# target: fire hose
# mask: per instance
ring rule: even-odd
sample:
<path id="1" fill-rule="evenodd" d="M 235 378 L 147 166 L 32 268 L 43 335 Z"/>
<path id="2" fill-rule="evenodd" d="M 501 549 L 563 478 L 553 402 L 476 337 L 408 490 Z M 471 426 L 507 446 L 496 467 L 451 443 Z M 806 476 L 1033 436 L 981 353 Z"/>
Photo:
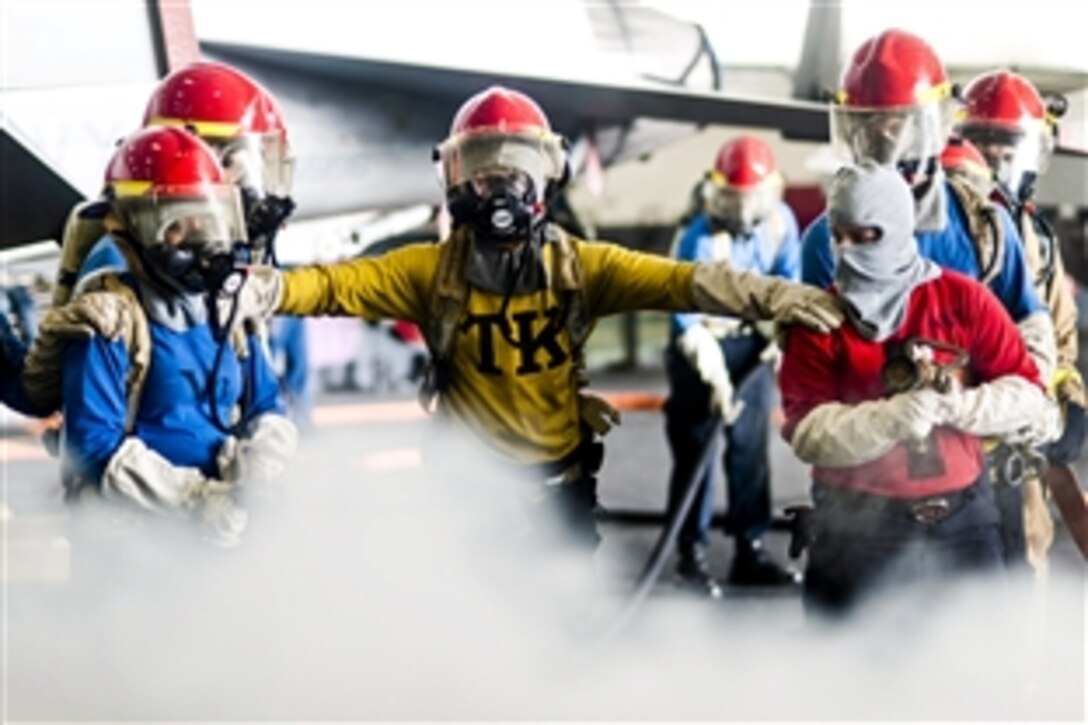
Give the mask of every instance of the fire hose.
<path id="1" fill-rule="evenodd" d="M 668 519 L 636 581 L 631 593 L 627 595 L 621 608 L 602 629 L 595 639 L 598 644 L 607 643 L 622 631 L 631 621 L 660 577 L 666 563 L 674 552 L 677 536 L 694 502 L 702 476 L 710 464 L 717 445 L 717 434 L 711 434 L 707 439 L 685 484 L 680 502 Z M 750 370 L 736 387 L 735 397 L 739 398 L 741 392 L 752 379 L 767 366 L 767 362 L 761 362 Z M 740 416 L 734 416 L 728 421 L 718 412 L 715 416 L 715 432 L 719 424 L 730 425 Z"/>

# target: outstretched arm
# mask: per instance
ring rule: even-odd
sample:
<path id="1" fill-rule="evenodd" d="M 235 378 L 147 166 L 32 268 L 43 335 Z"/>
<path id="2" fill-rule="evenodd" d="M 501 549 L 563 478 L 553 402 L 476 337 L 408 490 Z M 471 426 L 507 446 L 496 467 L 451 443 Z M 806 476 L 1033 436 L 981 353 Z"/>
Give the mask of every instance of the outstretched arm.
<path id="1" fill-rule="evenodd" d="M 427 295 L 430 288 L 430 282 L 439 258 L 439 246 L 432 244 L 415 244 L 375 257 L 358 259 L 330 265 L 317 265 L 284 273 L 278 312 L 303 316 L 324 315 L 356 316 L 372 320 L 387 318 L 405 319 L 419 323 L 425 315 Z"/>
<path id="2" fill-rule="evenodd" d="M 659 256 L 636 252 L 612 244 L 598 243 L 582 243 L 580 252 L 585 271 L 591 310 L 596 317 L 624 311 L 643 309 L 672 310 L 697 310 L 713 314 L 736 316 L 751 320 L 773 319 L 786 324 L 798 323 L 820 330 L 834 329 L 842 322 L 842 316 L 837 301 L 830 295 L 815 288 L 735 270 L 726 262 L 695 264 L 675 261 Z"/>

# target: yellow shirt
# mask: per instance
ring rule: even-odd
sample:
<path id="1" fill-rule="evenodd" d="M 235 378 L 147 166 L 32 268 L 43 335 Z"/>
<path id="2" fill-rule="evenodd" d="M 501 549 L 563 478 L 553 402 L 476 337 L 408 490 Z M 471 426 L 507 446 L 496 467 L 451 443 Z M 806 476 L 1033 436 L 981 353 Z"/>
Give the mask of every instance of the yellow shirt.
<path id="1" fill-rule="evenodd" d="M 566 324 L 548 322 L 558 314 L 559 298 L 550 290 L 511 297 L 505 316 L 500 318 L 502 295 L 471 289 L 451 355 L 451 383 L 441 403 L 456 426 L 467 429 L 507 459 L 526 464 L 560 460 L 580 443 L 577 391 L 573 383 L 570 341 Z M 377 257 L 286 272 L 281 313 L 300 315 L 351 315 L 373 320 L 384 318 L 406 319 L 425 326 L 441 247 L 426 243 L 407 246 Z M 613 244 L 573 240 L 585 281 L 587 310 L 593 319 L 635 309 L 693 310 L 693 264 L 628 250 Z M 545 269 L 550 269 L 550 246 L 545 246 Z"/>

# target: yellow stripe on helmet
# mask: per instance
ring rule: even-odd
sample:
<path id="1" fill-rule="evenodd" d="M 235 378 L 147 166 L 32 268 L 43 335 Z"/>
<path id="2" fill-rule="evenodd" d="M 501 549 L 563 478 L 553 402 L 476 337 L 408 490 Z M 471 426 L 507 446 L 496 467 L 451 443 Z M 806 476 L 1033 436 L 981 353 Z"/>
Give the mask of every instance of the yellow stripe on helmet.
<path id="1" fill-rule="evenodd" d="M 920 103 L 925 103 L 947 99 L 952 96 L 952 85 L 948 80 L 939 84 L 925 88 L 915 89 L 915 99 Z"/>
<path id="2" fill-rule="evenodd" d="M 945 81 L 936 85 L 916 89 L 914 95 L 916 102 L 920 104 L 943 100 L 952 96 L 952 85 L 949 81 Z M 841 89 L 836 92 L 833 100 L 836 105 L 846 105 L 849 100 L 849 94 L 846 89 Z"/>
<path id="3" fill-rule="evenodd" d="M 114 198 L 130 198 L 144 195 L 152 186 L 152 181 L 128 180 L 123 181 L 114 181 L 110 185 Z"/>
<path id="4" fill-rule="evenodd" d="M 237 123 L 222 122 L 200 121 L 177 118 L 153 117 L 147 125 L 183 128 L 190 130 L 202 138 L 232 138 L 238 135 L 241 129 L 241 125 Z"/>

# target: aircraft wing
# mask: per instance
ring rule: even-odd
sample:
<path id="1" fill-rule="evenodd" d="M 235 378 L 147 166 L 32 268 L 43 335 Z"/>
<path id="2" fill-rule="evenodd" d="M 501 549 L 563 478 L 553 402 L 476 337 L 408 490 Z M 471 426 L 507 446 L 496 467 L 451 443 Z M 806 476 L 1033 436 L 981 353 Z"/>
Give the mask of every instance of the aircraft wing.
<path id="1" fill-rule="evenodd" d="M 295 190 L 300 218 L 424 203 L 438 204 L 442 201 L 430 150 L 447 135 L 450 120 L 464 99 L 490 85 L 502 84 L 527 92 L 541 104 L 557 129 L 573 141 L 591 139 L 605 165 L 643 156 L 708 124 L 778 129 L 786 138 L 819 142 L 828 137 L 827 109 L 816 103 L 763 100 L 647 83 L 594 83 L 311 53 L 222 43 L 202 43 L 203 55 L 238 67 L 264 84 L 281 102 L 292 134 L 292 145 L 297 155 Z"/>
<path id="2" fill-rule="evenodd" d="M 68 214 L 74 204 L 83 199 L 83 195 L 46 163 L 30 151 L 26 145 L 12 135 L 11 130 L 6 126 L 0 128 L 0 198 L 0 250 L 46 239 L 59 239 Z"/>
<path id="3" fill-rule="evenodd" d="M 824 141 L 829 133 L 826 106 L 817 103 L 769 100 L 645 83 L 597 83 L 468 70 L 369 59 L 331 56 L 242 45 L 204 42 L 201 48 L 206 55 L 267 76 L 276 69 L 292 69 L 331 79 L 336 78 L 361 91 L 368 88 L 392 91 L 406 95 L 421 94 L 444 102 L 451 111 L 440 120 L 445 124 L 466 97 L 494 83 L 522 90 L 538 101 L 560 131 L 591 124 L 602 126 L 627 124 L 637 117 L 691 123 L 778 128 L 787 139 Z"/>

